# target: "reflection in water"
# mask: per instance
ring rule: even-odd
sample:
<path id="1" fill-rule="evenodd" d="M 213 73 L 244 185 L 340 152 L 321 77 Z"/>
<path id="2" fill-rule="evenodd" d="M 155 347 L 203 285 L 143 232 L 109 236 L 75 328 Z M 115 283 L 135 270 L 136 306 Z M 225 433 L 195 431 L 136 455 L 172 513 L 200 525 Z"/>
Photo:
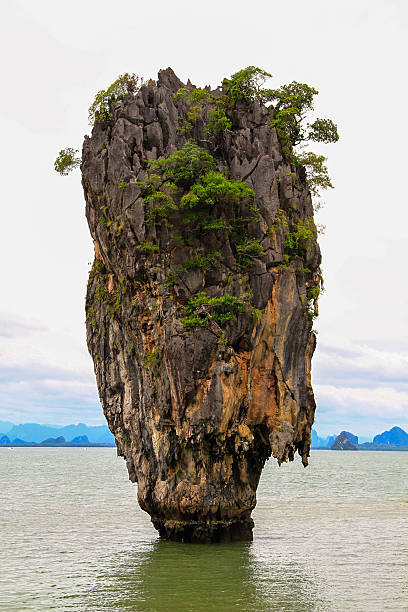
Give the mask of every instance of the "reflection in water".
<path id="1" fill-rule="evenodd" d="M 119 609 L 155 612 L 170 611 L 224 611 L 235 610 L 260 612 L 274 610 L 307 612 L 315 609 L 316 596 L 315 587 L 302 572 L 302 568 L 292 562 L 286 565 L 268 558 L 268 551 L 261 546 L 247 543 L 236 543 L 228 545 L 207 545 L 181 544 L 157 540 L 151 544 L 146 544 L 144 552 L 139 545 L 137 554 L 125 554 L 115 558 L 108 573 L 100 577 L 97 588 L 89 593 L 89 599 L 85 608 L 101 610 Z"/>

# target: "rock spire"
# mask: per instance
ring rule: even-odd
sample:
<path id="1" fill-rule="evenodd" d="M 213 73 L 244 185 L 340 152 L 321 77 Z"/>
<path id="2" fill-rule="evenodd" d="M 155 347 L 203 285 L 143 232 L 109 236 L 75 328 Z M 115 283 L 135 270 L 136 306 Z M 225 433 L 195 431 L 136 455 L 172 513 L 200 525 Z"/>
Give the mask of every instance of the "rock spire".
<path id="1" fill-rule="evenodd" d="M 271 121 L 274 110 L 255 99 L 251 104 L 224 102 L 222 90 L 200 90 L 179 80 L 171 69 L 160 71 L 157 83 L 151 81 L 113 105 L 111 118 L 105 123 L 96 123 L 91 137 L 85 137 L 81 166 L 88 224 L 95 246 L 95 261 L 89 279 L 86 303 L 88 347 L 93 359 L 100 398 L 109 427 L 115 436 L 118 452 L 126 461 L 130 480 L 138 483 L 138 500 L 163 538 L 188 541 L 225 541 L 251 538 L 257 486 L 265 461 L 272 455 L 279 463 L 292 460 L 297 450 L 306 466 L 315 407 L 310 371 L 315 342 L 312 323 L 319 283 L 320 252 L 316 239 L 312 204 L 303 169 L 288 162 Z M 192 170 L 186 179 L 185 168 Z"/>

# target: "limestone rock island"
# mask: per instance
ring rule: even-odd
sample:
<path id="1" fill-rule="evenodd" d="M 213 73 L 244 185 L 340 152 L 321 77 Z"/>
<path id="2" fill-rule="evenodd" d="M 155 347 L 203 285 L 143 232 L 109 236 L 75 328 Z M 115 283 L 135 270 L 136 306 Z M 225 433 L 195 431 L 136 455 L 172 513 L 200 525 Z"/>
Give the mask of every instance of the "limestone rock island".
<path id="1" fill-rule="evenodd" d="M 346 431 L 342 431 L 336 438 L 334 442 L 331 447 L 331 450 L 358 450 L 358 437 Z"/>
<path id="2" fill-rule="evenodd" d="M 93 359 L 100 398 L 109 427 L 115 436 L 118 452 L 126 461 L 130 480 L 138 483 L 138 500 L 163 538 L 203 542 L 251 539 L 257 486 L 265 461 L 272 455 L 279 463 L 292 460 L 297 450 L 307 466 L 315 407 L 310 371 L 316 341 L 312 328 L 320 282 L 320 255 L 310 193 L 304 166 L 294 164 L 273 122 L 276 110 L 259 96 L 234 96 L 228 83 L 214 91 L 182 83 L 170 68 L 132 93 L 112 103 L 109 116 L 95 123 L 91 137 L 85 137 L 81 167 L 87 219 L 95 247 L 95 261 L 91 269 L 86 300 L 87 342 Z"/>

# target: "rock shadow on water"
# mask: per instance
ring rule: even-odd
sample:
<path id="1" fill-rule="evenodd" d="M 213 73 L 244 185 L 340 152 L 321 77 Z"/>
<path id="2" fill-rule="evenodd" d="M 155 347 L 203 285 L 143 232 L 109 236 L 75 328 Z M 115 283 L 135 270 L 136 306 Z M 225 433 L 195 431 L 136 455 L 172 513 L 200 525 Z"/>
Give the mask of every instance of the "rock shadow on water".
<path id="1" fill-rule="evenodd" d="M 100 578 L 95 589 L 89 592 L 84 610 L 136 610 L 141 612 L 224 611 L 234 610 L 263 612 L 274 610 L 301 612 L 316 610 L 316 586 L 306 572 L 304 567 L 292 562 L 282 563 L 282 559 L 273 559 L 273 550 L 268 561 L 264 561 L 269 552 L 264 545 L 261 554 L 253 544 L 241 542 L 205 545 L 180 543 L 158 540 L 151 544 L 146 544 L 144 550 L 134 553 L 125 553 L 106 564 L 107 570 Z"/>

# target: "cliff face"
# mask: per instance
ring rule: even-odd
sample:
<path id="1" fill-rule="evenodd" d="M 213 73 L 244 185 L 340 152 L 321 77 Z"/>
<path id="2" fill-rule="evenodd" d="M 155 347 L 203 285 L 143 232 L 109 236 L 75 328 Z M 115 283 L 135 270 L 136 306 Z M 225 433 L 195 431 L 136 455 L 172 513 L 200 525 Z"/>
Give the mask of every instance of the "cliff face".
<path id="1" fill-rule="evenodd" d="M 95 262 L 90 274 L 86 304 L 88 346 L 93 359 L 101 402 L 120 454 L 126 459 L 130 479 L 138 484 L 138 500 L 164 538 L 192 541 L 214 541 L 251 538 L 257 485 L 266 459 L 272 455 L 280 462 L 292 460 L 297 449 L 306 466 L 315 407 L 310 378 L 310 366 L 315 344 L 311 318 L 312 294 L 319 282 L 320 253 L 316 240 L 312 203 L 302 167 L 294 168 L 285 160 L 275 130 L 269 127 L 274 112 L 256 101 L 249 106 L 239 103 L 228 110 L 231 129 L 210 137 L 206 128 L 212 103 L 200 106 L 193 117 L 187 100 L 173 97 L 183 85 L 170 69 L 159 72 L 159 79 L 114 105 L 109 126 L 97 124 L 83 145 L 82 170 L 87 219 L 95 245 Z M 248 214 L 248 199 L 211 201 L 211 224 L 178 209 L 159 215 L 146 185 L 163 178 L 163 168 L 152 171 L 148 161 L 168 157 L 183 148 L 189 138 L 212 155 L 217 169 L 230 179 L 239 179 L 255 192 L 255 205 Z M 178 203 L 188 189 L 179 182 L 173 189 L 172 201 Z M 298 229 L 308 226 L 309 236 L 301 249 Z M 228 297 L 230 306 L 218 298 Z M 184 128 L 188 119 L 192 128 Z"/>

